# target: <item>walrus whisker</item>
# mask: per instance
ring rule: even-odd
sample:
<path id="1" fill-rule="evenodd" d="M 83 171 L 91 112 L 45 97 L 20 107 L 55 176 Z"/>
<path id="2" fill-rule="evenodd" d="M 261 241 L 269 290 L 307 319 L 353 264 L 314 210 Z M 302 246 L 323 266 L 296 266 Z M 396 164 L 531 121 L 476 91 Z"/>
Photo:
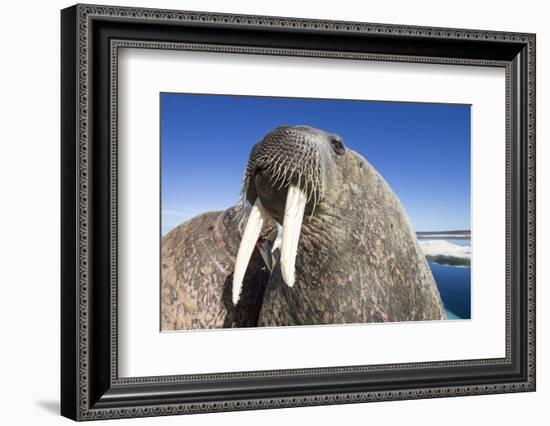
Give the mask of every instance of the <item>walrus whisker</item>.
<path id="1" fill-rule="evenodd" d="M 301 187 L 302 171 L 301 167 L 298 171 L 298 187 Z"/>
<path id="2" fill-rule="evenodd" d="M 286 167 L 284 167 L 283 163 L 281 163 L 278 172 L 278 178 L 274 184 L 273 187 L 276 187 L 280 179 L 280 185 L 278 189 L 279 190 L 284 186 L 286 179 Z"/>
<path id="3" fill-rule="evenodd" d="M 312 218 L 317 204 L 317 197 L 315 194 L 314 199 L 313 206 L 311 212 L 309 216 L 308 222 L 311 221 Z"/>
<path id="4" fill-rule="evenodd" d="M 278 190 L 281 190 L 282 188 L 287 186 L 290 179 L 293 173 L 293 169 L 291 172 L 290 167 L 285 167 L 284 169 L 283 176 L 281 184 L 278 188 Z M 287 177 L 287 172 L 289 175 L 288 179 Z"/>
<path id="5" fill-rule="evenodd" d="M 286 180 L 286 175 L 288 170 L 288 166 L 282 161 L 279 165 L 278 170 L 278 174 L 279 178 L 283 181 L 283 185 Z"/>

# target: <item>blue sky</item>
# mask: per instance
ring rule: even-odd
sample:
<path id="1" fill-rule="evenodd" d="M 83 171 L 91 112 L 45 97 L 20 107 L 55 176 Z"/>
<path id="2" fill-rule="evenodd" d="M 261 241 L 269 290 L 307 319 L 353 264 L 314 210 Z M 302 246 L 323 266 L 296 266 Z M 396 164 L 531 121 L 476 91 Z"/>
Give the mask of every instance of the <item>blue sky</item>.
<path id="1" fill-rule="evenodd" d="M 363 155 L 379 172 L 391 186 L 405 207 L 416 231 L 470 229 L 470 106 L 464 105 L 285 98 L 175 94 L 161 93 L 161 108 L 162 230 L 163 234 L 178 224 L 202 212 L 225 209 L 238 201 L 242 177 L 251 148 L 268 132 L 279 125 L 308 125 L 341 135 L 347 146 Z"/>

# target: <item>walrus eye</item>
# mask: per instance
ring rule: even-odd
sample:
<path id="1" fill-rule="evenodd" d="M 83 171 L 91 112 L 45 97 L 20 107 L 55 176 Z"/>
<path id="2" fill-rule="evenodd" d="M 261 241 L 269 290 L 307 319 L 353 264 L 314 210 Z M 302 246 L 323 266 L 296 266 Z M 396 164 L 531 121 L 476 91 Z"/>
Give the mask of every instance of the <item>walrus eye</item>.
<path id="1" fill-rule="evenodd" d="M 341 140 L 337 138 L 332 138 L 330 142 L 331 142 L 331 145 L 335 153 L 339 155 L 343 155 L 345 152 L 345 147 Z"/>

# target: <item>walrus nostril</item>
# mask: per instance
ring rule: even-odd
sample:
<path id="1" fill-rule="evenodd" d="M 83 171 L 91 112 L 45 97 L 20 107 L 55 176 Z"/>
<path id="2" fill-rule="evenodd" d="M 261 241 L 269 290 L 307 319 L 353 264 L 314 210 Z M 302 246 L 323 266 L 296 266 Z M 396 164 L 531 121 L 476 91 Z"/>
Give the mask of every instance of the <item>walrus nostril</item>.
<path id="1" fill-rule="evenodd" d="M 254 176 L 259 175 L 265 174 L 267 171 L 267 167 L 263 166 L 259 166 L 257 165 L 254 169 L 253 173 L 252 173 Z"/>

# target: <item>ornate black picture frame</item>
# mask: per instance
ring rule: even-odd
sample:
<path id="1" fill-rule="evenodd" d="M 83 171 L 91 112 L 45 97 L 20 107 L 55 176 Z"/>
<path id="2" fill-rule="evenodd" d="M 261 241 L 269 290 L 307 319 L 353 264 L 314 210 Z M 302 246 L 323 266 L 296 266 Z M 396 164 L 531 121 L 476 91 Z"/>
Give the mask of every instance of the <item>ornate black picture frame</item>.
<path id="1" fill-rule="evenodd" d="M 61 339 L 61 414 L 75 420 L 84 420 L 255 409 L 529 391 L 535 391 L 535 34 L 345 22 L 83 5 L 77 5 L 61 11 L 62 88 L 61 152 L 62 228 Z M 209 51 L 388 61 L 502 67 L 506 72 L 506 198 L 506 354 L 505 358 L 364 366 L 328 366 L 324 368 L 174 376 L 119 378 L 117 362 L 117 127 L 117 52 L 120 47 Z"/>

